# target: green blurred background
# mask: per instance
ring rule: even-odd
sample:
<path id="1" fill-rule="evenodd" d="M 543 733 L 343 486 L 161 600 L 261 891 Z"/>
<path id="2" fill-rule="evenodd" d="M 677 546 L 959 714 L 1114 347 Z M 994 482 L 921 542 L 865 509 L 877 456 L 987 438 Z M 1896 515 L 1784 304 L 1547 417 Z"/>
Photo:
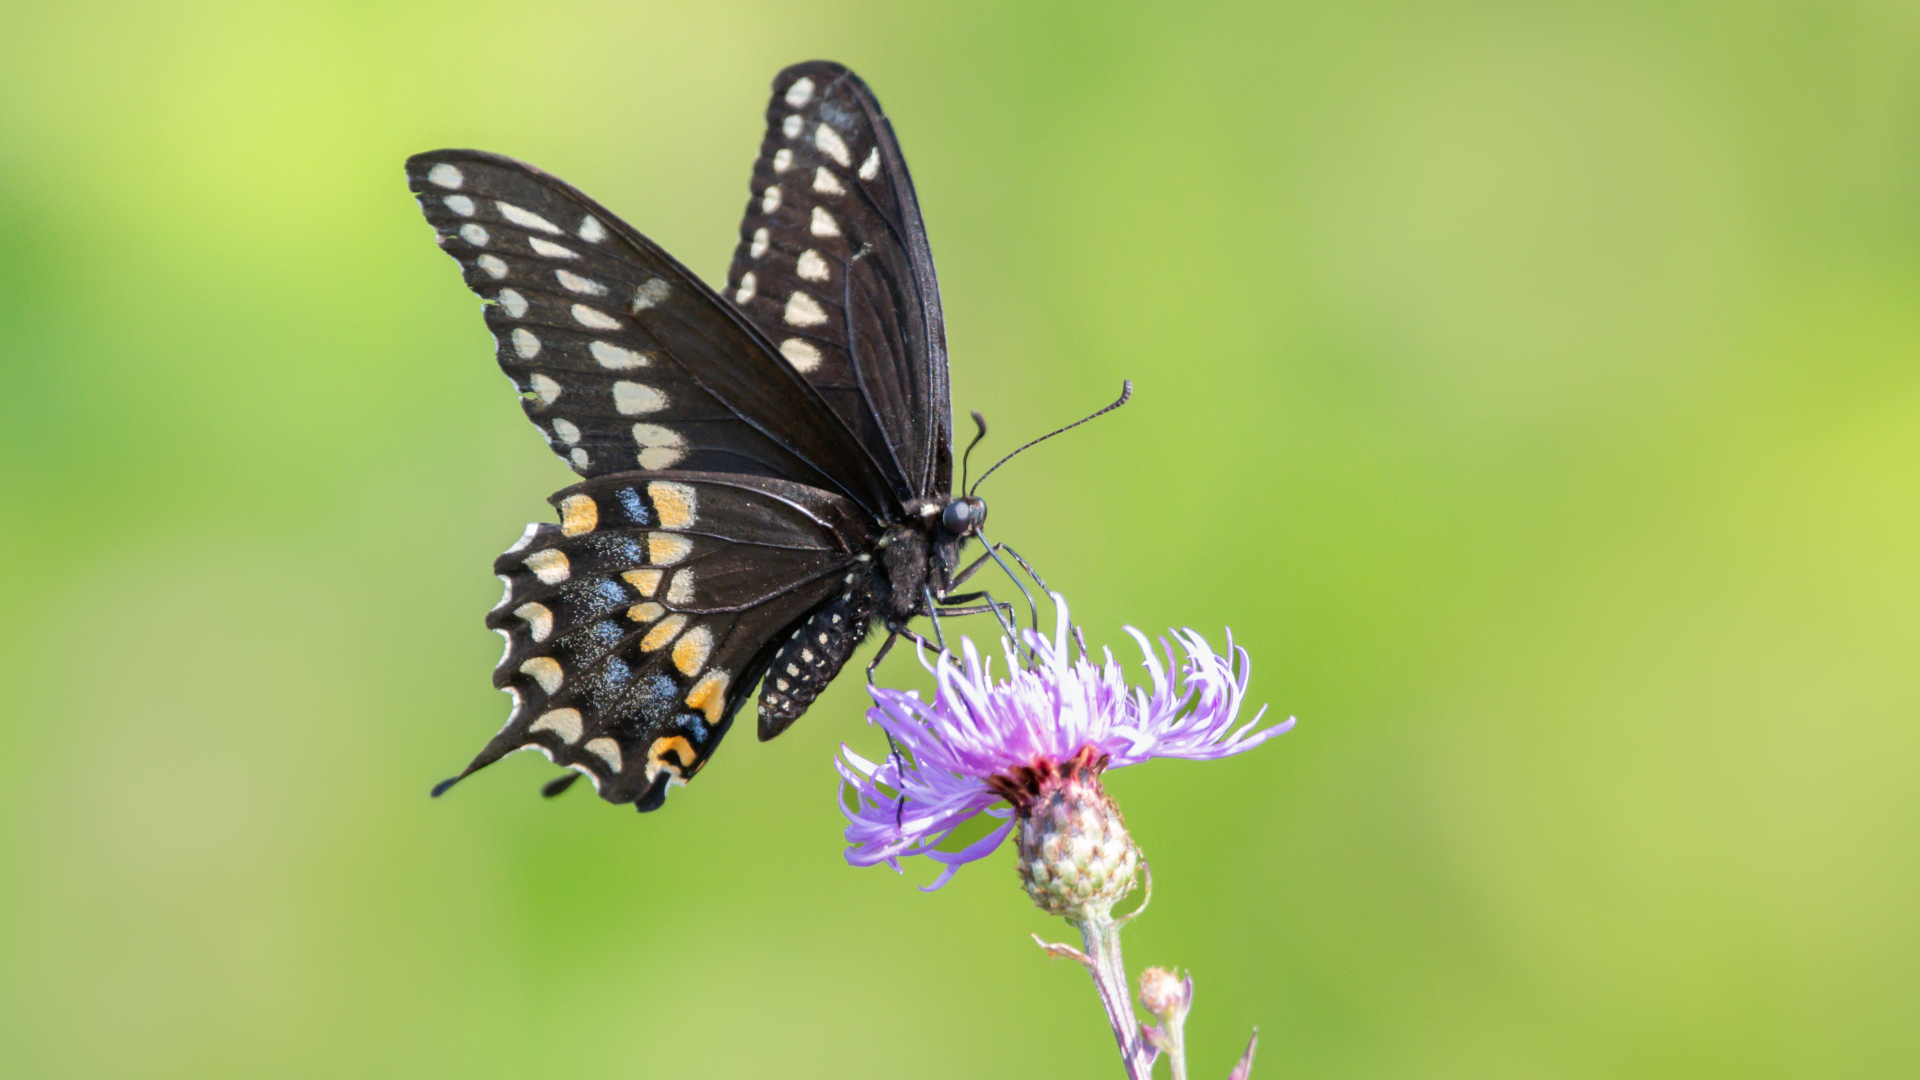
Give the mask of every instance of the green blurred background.
<path id="1" fill-rule="evenodd" d="M 933 8 L 881 3 L 24 4 L 0 9 L 0 551 L 9 569 L 0 872 L 0 1073 L 17 1077 L 1118 1076 L 1112 1045 L 1084 975 L 1038 954 L 1028 933 L 1062 934 L 1023 899 L 1005 852 L 938 893 L 842 863 L 830 757 L 840 739 L 875 752 L 852 677 L 776 744 L 736 733 L 714 767 L 653 817 L 534 792 L 551 767 L 521 754 L 433 803 L 425 796 L 498 726 L 490 562 L 571 476 L 542 446 L 495 367 L 479 313 L 405 191 L 407 153 L 468 145 L 517 155 L 574 181 L 714 280 L 730 255 L 772 73 L 804 57 L 847 61 L 877 88 L 913 164 L 945 287 L 957 408 L 986 411 L 999 449 L 1139 386 L 1134 405 L 1005 469 L 989 490 L 997 530 L 1065 584 L 1088 631 L 1230 624 L 1255 657 L 1254 695 L 1301 726 L 1254 754 L 1219 764 L 1155 763 L 1111 779 L 1159 882 L 1128 958 L 1193 968 L 1195 1075 L 1220 1077 L 1257 1023 L 1265 1077 L 1914 1076 L 1920 952 L 1920 482 L 1920 9 L 1892 3 L 1024 5 Z"/>

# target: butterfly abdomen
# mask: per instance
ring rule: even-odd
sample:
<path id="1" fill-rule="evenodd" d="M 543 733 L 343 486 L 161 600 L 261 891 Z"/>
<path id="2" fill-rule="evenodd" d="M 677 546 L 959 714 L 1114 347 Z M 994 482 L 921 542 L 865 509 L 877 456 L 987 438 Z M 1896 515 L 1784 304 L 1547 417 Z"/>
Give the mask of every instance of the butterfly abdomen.
<path id="1" fill-rule="evenodd" d="M 759 735 L 762 741 L 777 736 L 801 716 L 843 666 L 866 636 L 875 611 L 873 601 L 856 594 L 835 599 L 806 620 L 776 652 L 762 684 L 758 701 Z"/>

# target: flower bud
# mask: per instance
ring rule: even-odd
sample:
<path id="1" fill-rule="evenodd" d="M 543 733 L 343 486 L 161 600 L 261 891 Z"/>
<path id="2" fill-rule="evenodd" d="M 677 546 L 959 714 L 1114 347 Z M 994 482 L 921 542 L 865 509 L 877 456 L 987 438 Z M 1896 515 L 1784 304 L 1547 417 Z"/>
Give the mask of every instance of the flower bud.
<path id="1" fill-rule="evenodd" d="M 1163 1022 L 1177 1023 L 1188 1011 L 1192 1002 L 1193 984 L 1190 976 L 1182 978 L 1166 968 L 1150 967 L 1141 972 L 1139 998 L 1144 1008 Z"/>
<path id="2" fill-rule="evenodd" d="M 1099 774 L 1107 766 L 1108 754 L 1089 746 L 1058 765 L 1043 759 L 990 778 L 987 783 L 1011 802 L 1019 819 L 1017 835 L 1018 869 L 1023 885 L 1035 904 L 1045 912 L 1078 920 L 1092 913 L 1104 914 L 1133 888 L 1139 858 L 1118 809 L 1099 782 Z"/>

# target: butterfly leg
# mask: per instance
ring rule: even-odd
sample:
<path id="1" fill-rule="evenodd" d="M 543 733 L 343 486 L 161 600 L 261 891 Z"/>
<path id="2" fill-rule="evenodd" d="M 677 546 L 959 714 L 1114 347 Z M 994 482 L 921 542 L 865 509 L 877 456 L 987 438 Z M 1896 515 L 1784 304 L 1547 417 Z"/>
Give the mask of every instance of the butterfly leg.
<path id="1" fill-rule="evenodd" d="M 1020 580 L 1000 557 L 998 551 L 1004 548 L 1011 553 L 1011 548 L 989 542 L 982 531 L 981 538 L 986 547 L 985 552 L 970 565 L 952 578 L 947 587 L 953 588 L 967 581 L 990 560 L 998 564 L 1012 582 L 1022 593 L 1029 605 L 1032 626 L 1035 632 L 1039 632 L 1037 606 L 1031 594 Z M 1032 574 L 1024 559 L 1014 553 L 1014 557 Z M 1034 575 L 1035 581 L 1040 583 L 1043 590 L 1047 587 Z M 1014 633 L 1009 626 L 1009 634 Z"/>
<path id="2" fill-rule="evenodd" d="M 948 583 L 949 589 L 959 586 L 969 579 L 991 560 L 990 553 L 984 553 L 952 578 Z"/>
<path id="3" fill-rule="evenodd" d="M 944 654 L 947 650 L 939 618 L 940 612 L 930 585 L 923 585 L 922 589 L 925 612 L 932 624 L 939 652 Z"/>
<path id="4" fill-rule="evenodd" d="M 875 672 L 898 638 L 909 632 L 901 628 L 893 628 L 866 668 L 866 676 L 869 686 L 875 685 L 876 680 Z M 904 758 L 892 733 L 887 730 L 886 735 L 889 746 L 889 757 L 894 765 L 896 779 L 904 772 Z M 902 827 L 906 797 L 903 792 L 897 799 L 896 812 L 896 830 Z"/>
<path id="5" fill-rule="evenodd" d="M 894 629 L 888 635 L 867 666 L 865 671 L 867 683 L 871 686 L 876 682 L 876 670 L 901 635 L 900 629 Z"/>
<path id="6" fill-rule="evenodd" d="M 1013 607 L 1010 603 L 995 600 L 989 592 L 983 590 L 962 594 L 948 594 L 940 599 L 942 615 L 955 616 L 990 613 L 995 615 L 1003 630 L 1009 628 Z M 976 603 L 984 599 L 986 604 Z"/>
<path id="7" fill-rule="evenodd" d="M 904 627 L 891 627 L 887 637 L 865 669 L 869 686 L 876 682 L 875 671 L 898 638 L 905 637 L 922 646 L 929 644 L 918 634 Z M 903 775 L 905 762 L 899 746 L 889 730 L 886 734 L 889 745 L 889 756 L 894 765 L 896 778 Z M 903 792 L 896 801 L 896 829 L 902 827 L 906 796 Z"/>
<path id="8" fill-rule="evenodd" d="M 1042 590 L 1050 593 L 1052 591 L 1041 578 L 1028 561 L 1023 558 L 1018 552 L 1009 545 L 1000 544 L 995 546 L 1009 555 L 1020 565 Z"/>

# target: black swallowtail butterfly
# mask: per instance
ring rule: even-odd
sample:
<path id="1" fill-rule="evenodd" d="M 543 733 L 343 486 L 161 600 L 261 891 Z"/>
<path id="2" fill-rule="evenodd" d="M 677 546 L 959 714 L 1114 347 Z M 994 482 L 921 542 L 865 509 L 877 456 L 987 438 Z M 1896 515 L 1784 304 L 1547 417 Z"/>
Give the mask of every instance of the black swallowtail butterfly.
<path id="1" fill-rule="evenodd" d="M 778 74 L 724 298 L 635 230 L 566 183 L 513 159 L 468 149 L 422 153 L 407 161 L 409 184 L 468 286 L 484 299 L 501 366 L 521 393 L 526 414 L 583 480 L 551 496 L 560 524 L 535 524 L 494 564 L 506 593 L 487 621 L 508 640 L 493 681 L 515 697 L 509 721 L 452 783 L 516 750 L 535 747 L 573 771 L 547 787 L 553 795 L 584 773 L 605 800 L 652 810 L 707 762 L 757 682 L 760 739 L 785 731 L 843 666 L 875 621 L 897 633 L 916 615 L 964 612 L 958 551 L 985 521 L 982 501 L 953 495 L 947 359 L 937 281 L 914 189 L 889 123 L 866 84 L 841 65 L 809 61 Z"/>

